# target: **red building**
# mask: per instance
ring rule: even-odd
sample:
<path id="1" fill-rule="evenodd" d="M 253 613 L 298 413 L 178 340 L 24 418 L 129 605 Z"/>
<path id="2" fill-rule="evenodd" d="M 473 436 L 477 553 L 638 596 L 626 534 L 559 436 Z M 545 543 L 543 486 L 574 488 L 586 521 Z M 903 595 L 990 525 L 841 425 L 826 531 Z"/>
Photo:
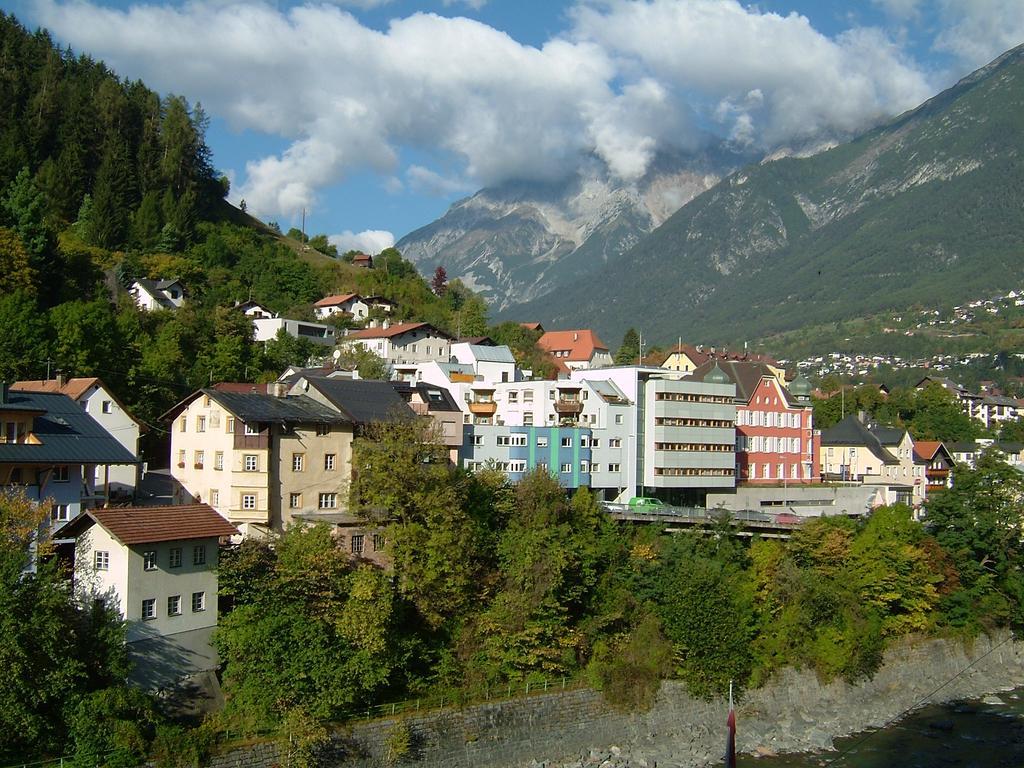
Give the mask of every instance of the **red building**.
<path id="1" fill-rule="evenodd" d="M 710 360 L 696 369 L 691 375 L 701 380 L 716 368 L 726 375 L 736 386 L 736 477 L 738 482 L 757 485 L 804 484 L 819 481 L 820 432 L 814 430 L 810 383 L 801 376 L 786 386 L 766 364 L 758 361 Z"/>

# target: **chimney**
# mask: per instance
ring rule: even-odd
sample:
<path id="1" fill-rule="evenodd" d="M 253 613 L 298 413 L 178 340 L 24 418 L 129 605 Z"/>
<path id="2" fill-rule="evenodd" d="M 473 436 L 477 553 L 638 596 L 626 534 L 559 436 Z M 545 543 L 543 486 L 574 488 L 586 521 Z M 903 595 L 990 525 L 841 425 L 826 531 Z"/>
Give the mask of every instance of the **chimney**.
<path id="1" fill-rule="evenodd" d="M 61 369 L 56 372 L 56 381 L 59 388 L 63 388 L 67 383 L 67 378 L 65 374 Z"/>
<path id="2" fill-rule="evenodd" d="M 288 387 L 285 381 L 274 381 L 271 385 L 271 394 L 276 397 L 281 398 L 285 397 L 287 394 Z"/>

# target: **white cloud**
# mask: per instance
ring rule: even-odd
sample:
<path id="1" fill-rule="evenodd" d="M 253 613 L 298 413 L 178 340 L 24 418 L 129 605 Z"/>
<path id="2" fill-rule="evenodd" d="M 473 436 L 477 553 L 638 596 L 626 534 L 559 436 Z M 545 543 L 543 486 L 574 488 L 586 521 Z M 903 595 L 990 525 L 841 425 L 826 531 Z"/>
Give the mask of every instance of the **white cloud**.
<path id="1" fill-rule="evenodd" d="M 384 31 L 368 28 L 338 5 L 365 8 L 385 0 L 346 0 L 280 9 L 266 2 L 191 0 L 183 5 L 134 5 L 123 10 L 77 1 L 35 0 L 36 18 L 60 39 L 109 62 L 123 76 L 142 79 L 159 91 L 185 94 L 234 126 L 284 137 L 290 144 L 282 154 L 250 160 L 236 190 L 256 215 L 287 218 L 316 207 L 320 193 L 358 169 L 378 172 L 386 189 L 448 195 L 513 178 L 556 180 L 578 167 L 581 156 L 596 154 L 615 176 L 629 180 L 642 175 L 659 149 L 694 149 L 710 128 L 743 144 L 767 147 L 827 132 L 855 131 L 881 116 L 911 107 L 934 92 L 926 77 L 892 39 L 878 29 L 855 28 L 833 38 L 822 34 L 803 16 L 766 13 L 731 0 L 582 0 L 570 11 L 570 30 L 538 47 L 521 44 L 504 33 L 474 20 L 421 13 L 392 21 Z M 455 159 L 461 165 L 443 174 L 422 164 L 402 168 L 400 149 L 407 147 Z M 913 0 L 875 0 L 894 9 L 913 7 Z M 1019 0 L 975 0 L 1005 10 Z M 950 13 L 973 0 L 943 0 Z M 982 23 L 961 11 L 958 24 Z M 477 8 L 484 0 L 446 0 Z"/>
<path id="2" fill-rule="evenodd" d="M 1004 51 L 1024 43 L 1024 8 L 1020 0 L 940 0 L 940 14 L 943 24 L 943 30 L 936 39 L 935 46 L 937 50 L 953 54 L 968 68 L 973 68 L 986 64 Z"/>
<path id="3" fill-rule="evenodd" d="M 374 255 L 385 249 L 394 246 L 395 238 L 392 232 L 381 230 L 367 230 L 356 233 L 347 230 L 341 233 L 328 236 L 328 242 L 337 247 L 340 254 L 352 250 L 356 250 Z"/>
<path id="4" fill-rule="evenodd" d="M 468 183 L 464 179 L 448 177 L 420 165 L 412 165 L 407 169 L 406 174 L 409 186 L 413 191 L 423 194 L 440 197 L 444 197 L 456 194 L 463 194 L 475 190 L 475 185 Z"/>

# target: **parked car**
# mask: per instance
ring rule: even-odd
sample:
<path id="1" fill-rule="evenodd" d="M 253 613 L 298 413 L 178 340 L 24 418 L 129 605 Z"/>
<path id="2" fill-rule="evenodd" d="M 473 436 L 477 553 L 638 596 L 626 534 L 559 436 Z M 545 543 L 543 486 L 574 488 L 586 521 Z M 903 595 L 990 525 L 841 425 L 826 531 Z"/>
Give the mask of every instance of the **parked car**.
<path id="1" fill-rule="evenodd" d="M 652 497 L 632 497 L 628 503 L 629 508 L 650 511 L 662 508 L 666 506 L 660 499 Z"/>
<path id="2" fill-rule="evenodd" d="M 775 514 L 775 522 L 781 524 L 796 524 L 800 523 L 802 519 L 797 515 L 786 512 Z"/>

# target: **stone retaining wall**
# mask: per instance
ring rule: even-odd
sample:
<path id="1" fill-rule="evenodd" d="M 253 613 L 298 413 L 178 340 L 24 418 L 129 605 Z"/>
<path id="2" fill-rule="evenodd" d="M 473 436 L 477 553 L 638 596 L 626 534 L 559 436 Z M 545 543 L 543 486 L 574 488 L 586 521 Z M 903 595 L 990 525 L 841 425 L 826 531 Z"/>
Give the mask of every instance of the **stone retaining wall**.
<path id="1" fill-rule="evenodd" d="M 386 744 L 400 719 L 415 737 L 415 756 L 402 764 L 427 768 L 513 768 L 539 761 L 572 760 L 615 745 L 640 758 L 640 764 L 667 766 L 699 765 L 722 758 L 726 704 L 692 699 L 679 683 L 664 682 L 653 710 L 642 714 L 619 713 L 608 706 L 597 692 L 581 689 L 420 715 L 353 724 L 335 737 L 331 763 L 341 768 L 375 768 L 386 765 Z M 742 751 L 766 750 L 777 752 L 827 748 L 835 737 L 882 725 L 919 703 L 978 697 L 1007 687 L 1024 685 L 1024 644 L 1000 633 L 965 646 L 949 640 L 932 640 L 898 646 L 887 653 L 885 664 L 872 679 L 854 687 L 839 681 L 823 686 L 812 673 L 787 670 L 768 686 L 748 693 L 738 707 L 738 746 Z M 218 756 L 211 761 L 211 768 L 287 768 L 287 760 L 274 745 L 259 745 Z"/>

